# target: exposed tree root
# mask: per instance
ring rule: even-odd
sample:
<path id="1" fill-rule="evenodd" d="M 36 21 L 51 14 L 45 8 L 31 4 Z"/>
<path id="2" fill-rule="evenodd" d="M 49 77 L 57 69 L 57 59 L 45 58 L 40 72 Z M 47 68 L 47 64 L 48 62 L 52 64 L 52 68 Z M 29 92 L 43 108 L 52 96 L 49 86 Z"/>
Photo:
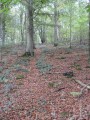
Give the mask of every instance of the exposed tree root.
<path id="1" fill-rule="evenodd" d="M 21 56 L 23 57 L 27 57 L 32 56 L 30 57 L 34 56 L 34 51 L 33 53 L 27 52 L 26 52 Z"/>

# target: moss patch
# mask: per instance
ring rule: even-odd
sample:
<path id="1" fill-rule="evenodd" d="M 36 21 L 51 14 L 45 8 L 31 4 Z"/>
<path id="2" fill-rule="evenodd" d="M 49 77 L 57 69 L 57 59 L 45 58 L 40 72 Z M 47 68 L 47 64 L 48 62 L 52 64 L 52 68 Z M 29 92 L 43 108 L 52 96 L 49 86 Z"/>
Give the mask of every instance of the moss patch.
<path id="1" fill-rule="evenodd" d="M 16 77 L 16 79 L 23 79 L 24 77 L 24 75 L 20 74 L 19 73 Z"/>

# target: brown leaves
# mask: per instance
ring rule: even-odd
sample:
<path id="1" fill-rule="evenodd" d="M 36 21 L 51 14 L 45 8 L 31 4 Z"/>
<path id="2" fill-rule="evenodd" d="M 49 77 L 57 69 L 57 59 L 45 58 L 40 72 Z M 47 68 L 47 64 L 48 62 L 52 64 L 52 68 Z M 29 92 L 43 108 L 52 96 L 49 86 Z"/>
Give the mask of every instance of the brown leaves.
<path id="1" fill-rule="evenodd" d="M 40 59 L 41 49 L 35 49 L 36 55 L 33 59 L 27 59 L 26 61 L 26 57 L 23 61 L 19 56 L 16 62 L 21 64 L 13 67 L 15 68 L 8 75 L 13 76 L 11 81 L 9 80 L 5 83 L 0 85 L 0 114 L 4 115 L 6 120 L 14 119 L 17 120 L 23 119 L 26 120 L 45 120 L 45 119 L 49 120 L 54 119 L 59 120 L 63 119 L 68 120 L 68 119 L 73 117 L 73 115 L 79 116 L 80 111 L 79 108 L 79 100 L 73 97 L 70 93 L 74 95 L 78 95 L 78 94 L 74 92 L 81 91 L 81 85 L 77 84 L 72 78 L 73 76 L 73 79 L 79 80 L 87 85 L 89 80 L 85 80 L 87 75 L 89 79 L 90 77 L 90 70 L 88 66 L 87 59 L 85 59 L 86 55 L 83 54 L 83 51 L 80 51 L 80 53 L 76 51 L 69 52 L 64 49 L 55 49 L 54 47 L 52 51 L 49 46 L 49 50 L 44 51 L 45 55 L 42 60 L 51 65 L 53 65 L 48 72 L 40 76 L 40 72 L 39 71 L 36 67 L 37 59 Z M 86 91 L 81 100 L 84 113 L 85 115 L 85 105 L 89 105 L 90 103 L 90 95 Z M 8 63 L 8 70 L 10 67 L 10 61 L 8 60 L 11 60 L 13 64 L 15 63 L 14 56 L 10 55 L 7 59 Z M 75 62 L 76 64 L 74 65 L 78 66 L 84 69 L 78 70 L 74 67 L 71 67 Z M 7 91 L 4 86 L 8 84 L 10 81 L 11 85 L 7 87 Z M 78 53 L 79 55 L 79 59 L 81 60 L 77 61 L 76 58 L 78 57 Z M 87 115 L 86 116 L 84 115 L 83 119 L 86 119 Z M 47 68 L 46 66 L 43 66 L 42 69 Z M 16 79 L 17 75 L 20 75 L 17 80 Z M 74 114 L 71 116 L 70 112 Z M 13 88 L 14 85 L 17 88 Z M 0 65 L 4 66 L 2 65 L 0 61 Z M 39 68 L 41 64 L 40 62 L 39 66 Z M 22 48 L 21 52 L 24 49 Z M 60 58 L 61 59 L 56 59 L 56 58 Z M 86 111 L 89 113 L 89 110 Z M 61 57 L 64 56 L 65 58 Z M 77 68 L 80 69 L 79 67 Z"/>

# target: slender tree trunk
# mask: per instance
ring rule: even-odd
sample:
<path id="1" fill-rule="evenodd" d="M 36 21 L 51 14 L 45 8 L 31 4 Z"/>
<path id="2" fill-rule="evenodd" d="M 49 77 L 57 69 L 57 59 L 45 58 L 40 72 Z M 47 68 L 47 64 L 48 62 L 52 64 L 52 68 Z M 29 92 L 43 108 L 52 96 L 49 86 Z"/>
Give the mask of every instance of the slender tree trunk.
<path id="1" fill-rule="evenodd" d="M 25 12 L 25 16 L 24 25 L 24 35 L 25 43 L 27 46 L 27 14 Z"/>
<path id="2" fill-rule="evenodd" d="M 6 14 L 2 13 L 0 15 L 0 39 L 2 42 L 2 46 L 6 45 L 5 44 L 5 18 L 6 20 L 5 15 Z M 3 5 L 1 3 L 0 8 L 1 9 L 3 9 Z"/>
<path id="3" fill-rule="evenodd" d="M 22 45 L 24 40 L 24 35 L 23 22 L 23 13 L 21 10 L 20 19 L 21 30 L 20 28 L 21 32 L 21 39 Z"/>
<path id="4" fill-rule="evenodd" d="M 34 56 L 34 51 L 33 46 L 34 48 L 33 35 L 33 0 L 30 0 L 28 1 L 30 6 L 27 6 L 27 13 L 28 17 L 28 21 L 27 25 L 28 23 L 27 32 L 27 40 L 26 53 L 27 54 L 31 56 Z"/>
<path id="5" fill-rule="evenodd" d="M 57 17 L 57 1 L 55 1 L 54 4 L 54 24 L 55 22 L 54 29 L 54 46 L 57 46 L 58 44 L 58 29 L 57 20 L 58 22 Z"/>
<path id="6" fill-rule="evenodd" d="M 72 46 L 72 6 L 70 2 L 70 49 Z"/>
<path id="7" fill-rule="evenodd" d="M 2 16 L 1 18 L 2 15 L 0 13 L 0 42 L 2 42 Z"/>
<path id="8" fill-rule="evenodd" d="M 82 43 L 82 34 L 81 25 L 80 28 L 80 46 Z"/>
<path id="9" fill-rule="evenodd" d="M 5 44 L 5 37 L 6 33 L 5 24 L 5 15 L 3 14 L 2 27 L 2 33 L 3 31 L 2 39 L 2 43 L 4 47 Z"/>
<path id="10" fill-rule="evenodd" d="M 89 39 L 88 43 L 89 49 L 88 48 L 89 52 L 89 63 L 90 61 L 90 11 L 89 14 Z M 90 0 L 89 1 L 89 6 L 90 4 Z"/>
<path id="11" fill-rule="evenodd" d="M 42 44 L 45 43 L 46 39 L 45 30 L 45 25 L 42 25 L 39 31 L 39 33 Z"/>
<path id="12" fill-rule="evenodd" d="M 80 30 L 79 28 L 80 32 L 79 30 L 80 36 L 80 46 L 82 42 L 82 26 L 83 26 L 80 22 Z M 82 15 L 81 14 L 81 9 L 80 11 L 81 7 L 81 3 L 82 5 L 81 0 L 79 0 L 79 18 L 80 20 Z"/>

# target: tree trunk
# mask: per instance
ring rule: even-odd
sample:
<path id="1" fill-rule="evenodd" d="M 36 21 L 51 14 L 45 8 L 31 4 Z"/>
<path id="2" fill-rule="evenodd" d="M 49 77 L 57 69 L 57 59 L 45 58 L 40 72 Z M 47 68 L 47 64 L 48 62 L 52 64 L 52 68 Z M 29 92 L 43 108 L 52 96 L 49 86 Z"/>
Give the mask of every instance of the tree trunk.
<path id="1" fill-rule="evenodd" d="M 58 28 L 57 21 L 58 23 L 57 16 L 58 18 L 57 13 L 57 1 L 55 1 L 54 4 L 54 24 L 55 22 L 54 29 L 54 46 L 57 46 L 58 44 Z"/>
<path id="2" fill-rule="evenodd" d="M 79 30 L 80 36 L 80 46 L 82 43 L 82 26 L 83 26 L 80 22 L 80 30 L 79 28 L 80 32 Z M 80 11 L 82 2 L 80 1 L 82 0 L 79 0 L 79 18 L 80 20 L 82 15 Z"/>
<path id="3" fill-rule="evenodd" d="M 2 18 L 0 13 L 0 44 L 2 41 Z"/>
<path id="4" fill-rule="evenodd" d="M 29 6 L 27 6 L 27 14 L 28 20 L 27 18 L 28 21 L 27 26 L 28 24 L 27 29 L 27 41 L 26 50 L 26 54 L 31 55 L 29 56 L 34 56 L 34 52 L 33 45 L 34 47 L 33 36 L 33 0 L 29 0 L 28 3 L 29 1 Z"/>
<path id="5" fill-rule="evenodd" d="M 5 37 L 6 33 L 5 26 L 5 15 L 3 14 L 2 27 L 3 34 L 2 37 L 2 43 L 4 47 L 5 44 Z"/>
<path id="6" fill-rule="evenodd" d="M 24 39 L 24 32 L 23 25 L 24 27 L 23 22 L 23 12 L 21 10 L 20 16 L 20 20 L 21 30 L 20 28 L 21 32 L 21 41 L 23 45 Z"/>
<path id="7" fill-rule="evenodd" d="M 89 39 L 88 43 L 89 49 L 88 48 L 89 52 L 89 63 L 90 61 L 90 11 L 89 14 Z M 90 4 L 90 0 L 89 1 L 89 6 Z"/>
<path id="8" fill-rule="evenodd" d="M 6 20 L 5 15 L 6 14 L 2 13 L 0 15 L 0 41 L 2 41 L 2 46 L 6 45 L 5 44 L 5 18 Z M 1 9 L 3 9 L 3 5 L 1 3 L 0 8 Z"/>
<path id="9" fill-rule="evenodd" d="M 70 49 L 72 46 L 72 6 L 70 1 Z"/>
<path id="10" fill-rule="evenodd" d="M 45 30 L 45 25 L 42 25 L 39 32 L 40 37 L 42 45 L 44 42 L 45 44 L 46 39 Z"/>

